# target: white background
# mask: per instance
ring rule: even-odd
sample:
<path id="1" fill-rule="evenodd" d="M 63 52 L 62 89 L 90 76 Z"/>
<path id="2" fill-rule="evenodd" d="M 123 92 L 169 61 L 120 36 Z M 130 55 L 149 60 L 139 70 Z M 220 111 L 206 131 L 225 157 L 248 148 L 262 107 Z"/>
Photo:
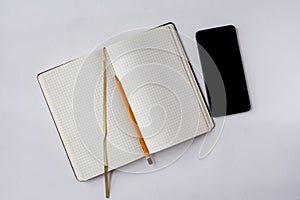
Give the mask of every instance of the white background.
<path id="1" fill-rule="evenodd" d="M 300 76 L 300 1 L 236 1 L 209 0 L 187 1 L 128 1 L 124 2 L 108 1 L 20 1 L 2 1 L 0 3 L 0 194 L 0 200 L 67 199 L 104 199 L 103 177 L 96 178 L 88 182 L 80 183 L 76 181 L 36 79 L 37 73 L 87 53 L 96 46 L 114 35 L 137 28 L 153 27 L 172 20 L 180 32 L 194 39 L 194 35 L 197 30 L 225 24 L 233 24 L 238 28 L 240 46 L 251 100 L 252 108 L 250 112 L 227 117 L 221 138 L 212 153 L 203 160 L 197 159 L 201 143 L 197 138 L 189 150 L 171 166 L 153 173 L 143 174 L 130 174 L 118 171 L 113 172 L 111 187 L 111 199 L 205 199 L 220 200 L 245 199 L 300 200 L 300 97 L 299 92 Z"/>

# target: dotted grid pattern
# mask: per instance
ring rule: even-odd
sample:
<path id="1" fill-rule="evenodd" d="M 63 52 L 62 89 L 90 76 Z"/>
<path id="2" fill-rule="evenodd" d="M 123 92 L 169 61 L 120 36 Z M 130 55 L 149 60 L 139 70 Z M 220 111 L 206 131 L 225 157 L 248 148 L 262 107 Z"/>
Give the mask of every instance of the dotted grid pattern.
<path id="1" fill-rule="evenodd" d="M 77 60 L 46 72 L 42 73 L 38 78 L 39 81 L 47 102 L 55 122 L 61 138 L 63 142 L 67 152 L 77 178 L 81 180 L 85 178 L 81 172 L 80 160 L 85 158 L 82 152 L 84 152 L 76 133 L 77 131 L 75 123 L 73 116 L 72 101 L 73 90 L 75 82 L 76 77 L 80 69 L 80 66 L 84 59 Z"/>
<path id="2" fill-rule="evenodd" d="M 145 139 L 149 149 L 152 152 L 156 152 L 174 145 L 209 131 L 212 128 L 205 118 L 205 113 L 208 113 L 205 106 L 201 107 L 204 102 L 197 99 L 196 93 L 185 69 L 187 67 L 182 60 L 187 58 L 177 48 L 172 31 L 176 32 L 172 25 L 167 25 L 143 33 L 129 40 L 119 42 L 107 47 L 107 50 L 117 74 L 121 80 L 123 86 L 138 122 L 143 127 L 148 121 L 149 126 L 142 128 L 142 134 L 153 131 L 160 130 L 159 133 L 155 134 Z M 159 105 L 166 115 L 155 115 L 151 109 L 154 105 Z M 156 127 L 153 121 L 165 121 L 165 125 L 156 124 L 163 127 Z M 137 92 L 139 87 L 145 88 Z"/>
<path id="3" fill-rule="evenodd" d="M 38 79 L 63 142 L 75 173 L 77 180 L 84 181 L 103 173 L 102 160 L 102 144 L 103 134 L 101 129 L 102 125 L 102 121 L 99 116 L 102 116 L 102 86 L 102 73 L 103 71 L 101 57 L 101 52 L 98 50 L 85 57 L 81 58 L 40 74 Z M 128 140 L 128 135 L 124 135 L 118 128 L 111 123 L 112 114 L 109 113 L 112 109 L 108 107 L 108 134 L 113 135 L 115 134 L 120 137 L 108 137 L 108 156 L 110 169 L 116 168 L 133 161 L 141 157 L 142 153 L 137 141 L 130 136 L 131 140 Z M 108 71 L 108 96 L 113 93 L 114 85 L 112 81 L 113 74 Z M 131 125 L 126 115 L 122 119 L 127 122 L 128 128 L 130 131 Z M 95 107 L 100 109 L 94 109 L 94 100 L 95 102 Z M 94 119 L 97 123 L 91 123 Z M 118 146 L 124 147 L 122 150 Z"/>

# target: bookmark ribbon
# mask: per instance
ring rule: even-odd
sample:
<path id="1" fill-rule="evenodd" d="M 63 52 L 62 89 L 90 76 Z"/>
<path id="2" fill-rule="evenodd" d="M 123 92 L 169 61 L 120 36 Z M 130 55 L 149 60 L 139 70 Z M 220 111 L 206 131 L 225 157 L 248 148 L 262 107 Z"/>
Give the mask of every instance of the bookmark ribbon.
<path id="1" fill-rule="evenodd" d="M 103 140 L 103 158 L 104 170 L 105 188 L 106 198 L 109 198 L 110 194 L 109 187 L 108 172 L 108 168 L 107 149 L 107 105 L 106 101 L 107 91 L 107 83 L 106 58 L 105 48 L 103 48 L 102 51 L 103 69 L 103 135 L 104 133 Z"/>

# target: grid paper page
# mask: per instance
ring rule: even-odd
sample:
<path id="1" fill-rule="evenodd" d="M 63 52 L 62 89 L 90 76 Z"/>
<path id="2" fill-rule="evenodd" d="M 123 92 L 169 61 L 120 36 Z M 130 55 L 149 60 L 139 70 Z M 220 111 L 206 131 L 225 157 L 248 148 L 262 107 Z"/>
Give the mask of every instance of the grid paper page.
<path id="1" fill-rule="evenodd" d="M 103 135 L 102 128 L 102 75 L 103 71 L 101 53 L 99 49 L 87 56 L 70 62 L 40 74 L 38 78 L 48 105 L 70 160 L 77 179 L 81 181 L 89 179 L 103 173 L 103 161 L 102 148 Z M 108 165 L 110 169 L 117 168 L 133 161 L 143 156 L 138 141 L 128 133 L 134 132 L 124 109 L 120 98 L 115 91 L 112 69 L 108 69 L 107 76 L 107 94 L 108 146 Z"/>
<path id="2" fill-rule="evenodd" d="M 191 73 L 188 62 L 176 32 L 172 23 L 164 26 L 147 31 L 131 39 L 113 44 L 107 48 L 112 64 L 123 86 L 148 147 L 151 153 L 156 152 L 212 130 L 213 124 L 203 100 L 202 96 Z"/>

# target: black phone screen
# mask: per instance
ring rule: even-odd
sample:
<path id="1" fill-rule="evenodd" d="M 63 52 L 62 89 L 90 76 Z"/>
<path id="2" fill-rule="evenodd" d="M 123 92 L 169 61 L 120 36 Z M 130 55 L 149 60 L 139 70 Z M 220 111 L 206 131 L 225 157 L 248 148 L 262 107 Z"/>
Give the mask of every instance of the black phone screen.
<path id="1" fill-rule="evenodd" d="M 198 44 L 198 49 L 200 57 L 204 79 L 205 81 L 207 94 L 212 116 L 216 117 L 249 111 L 251 107 L 241 58 L 235 26 L 231 25 L 226 26 L 219 27 L 198 31 L 196 34 L 196 40 Z M 217 81 L 221 76 L 222 85 L 217 83 Z M 225 98 L 222 98 L 222 92 L 225 93 Z M 210 59 L 206 58 L 210 56 Z M 214 65 L 216 69 L 213 69 Z"/>

